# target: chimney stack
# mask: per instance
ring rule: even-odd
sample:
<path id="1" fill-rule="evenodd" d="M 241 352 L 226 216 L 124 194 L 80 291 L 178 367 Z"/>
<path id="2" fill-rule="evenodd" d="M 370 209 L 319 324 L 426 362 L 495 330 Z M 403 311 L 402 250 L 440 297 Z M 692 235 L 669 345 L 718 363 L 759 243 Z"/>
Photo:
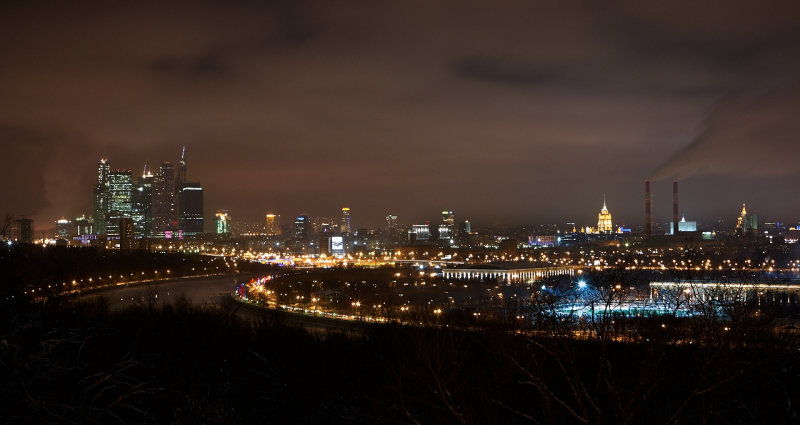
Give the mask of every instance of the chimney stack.
<path id="1" fill-rule="evenodd" d="M 678 183 L 676 180 L 673 184 L 673 234 L 678 235 L 678 224 L 680 220 L 679 214 L 678 199 Z"/>
<path id="2" fill-rule="evenodd" d="M 652 198 L 651 191 L 650 182 L 648 179 L 645 183 L 646 196 L 645 201 L 645 235 L 649 238 L 652 234 L 652 218 L 651 214 L 652 208 Z"/>

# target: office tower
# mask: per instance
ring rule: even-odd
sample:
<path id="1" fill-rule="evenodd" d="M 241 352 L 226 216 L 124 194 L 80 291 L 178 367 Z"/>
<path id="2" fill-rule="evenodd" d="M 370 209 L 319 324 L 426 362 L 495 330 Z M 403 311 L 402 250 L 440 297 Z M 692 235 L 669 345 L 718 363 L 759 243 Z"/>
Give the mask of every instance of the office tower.
<path id="1" fill-rule="evenodd" d="M 154 175 L 147 170 L 146 164 L 141 178 L 134 181 L 134 186 L 132 194 L 132 212 L 131 216 L 133 219 L 136 236 L 148 238 L 152 237 L 152 202 Z"/>
<path id="2" fill-rule="evenodd" d="M 306 241 L 310 240 L 311 232 L 311 225 L 309 217 L 306 215 L 300 215 L 295 219 L 294 224 L 294 238 L 299 241 Z"/>
<path id="3" fill-rule="evenodd" d="M 386 218 L 387 228 L 390 233 L 396 231 L 397 227 L 397 216 L 392 214 L 387 214 Z"/>
<path id="4" fill-rule="evenodd" d="M 110 172 L 110 165 L 107 159 L 102 158 L 98 164 L 97 181 L 93 193 L 94 233 L 99 235 L 106 234 L 105 221 L 108 210 L 108 176 Z"/>
<path id="5" fill-rule="evenodd" d="M 194 236 L 203 233 L 204 228 L 203 207 L 203 189 L 199 182 L 184 182 L 180 190 L 178 199 L 179 213 L 179 228 L 185 236 Z"/>
<path id="6" fill-rule="evenodd" d="M 58 238 L 66 239 L 70 237 L 72 233 L 72 222 L 67 219 L 63 217 L 56 221 L 56 230 Z"/>
<path id="7" fill-rule="evenodd" d="M 186 146 L 184 145 L 182 149 L 179 163 L 177 181 L 176 185 L 176 189 L 179 190 L 186 184 L 187 176 L 187 165 L 185 159 Z"/>
<path id="8" fill-rule="evenodd" d="M 447 246 L 453 244 L 455 233 L 455 215 L 453 211 L 446 210 L 442 212 L 442 224 L 439 225 L 435 233 L 432 229 L 431 234 L 437 233 L 440 245 Z"/>
<path id="9" fill-rule="evenodd" d="M 413 224 L 411 232 L 413 235 L 413 242 L 427 242 L 431 237 L 430 224 L 421 224 L 423 225 Z"/>
<path id="10" fill-rule="evenodd" d="M 645 235 L 649 237 L 652 235 L 652 202 L 651 185 L 649 180 L 645 182 Z"/>
<path id="11" fill-rule="evenodd" d="M 451 228 L 454 226 L 455 222 L 455 216 L 453 211 L 442 211 L 442 223 L 451 227 Z"/>
<path id="12" fill-rule="evenodd" d="M 94 222 L 92 218 L 88 218 L 84 215 L 75 218 L 75 222 L 77 229 L 77 235 L 83 236 L 84 235 L 89 235 L 94 233 L 93 228 Z"/>
<path id="13" fill-rule="evenodd" d="M 153 180 L 152 199 L 152 212 L 153 227 L 152 231 L 154 237 L 164 237 L 166 232 L 170 232 L 177 227 L 176 188 L 176 179 L 174 166 L 169 162 L 163 162 Z"/>
<path id="14" fill-rule="evenodd" d="M 440 224 L 438 228 L 438 239 L 441 245 L 447 246 L 452 245 L 453 237 L 453 230 L 452 226 L 444 224 Z"/>
<path id="15" fill-rule="evenodd" d="M 684 216 L 678 223 L 678 232 L 697 232 L 697 221 L 687 221 Z M 670 231 L 668 234 L 674 235 L 675 233 L 674 223 L 671 222 L 669 227 Z"/>
<path id="16" fill-rule="evenodd" d="M 276 236 L 280 234 L 279 223 L 279 216 L 275 214 L 269 213 L 266 216 L 266 222 L 265 231 L 268 236 Z"/>
<path id="17" fill-rule="evenodd" d="M 465 247 L 471 245 L 471 222 L 468 220 L 466 220 L 458 225 L 458 231 L 456 232 L 455 239 L 460 247 Z"/>
<path id="18" fill-rule="evenodd" d="M 176 172 L 176 177 L 174 189 L 175 189 L 175 200 L 176 224 L 176 229 L 184 230 L 181 226 L 181 190 L 186 183 L 187 175 L 187 166 L 185 158 L 186 146 L 184 145 L 181 150 L 181 153 Z"/>
<path id="19" fill-rule="evenodd" d="M 753 233 L 757 231 L 758 227 L 758 222 L 757 215 L 752 213 L 748 213 L 745 203 L 742 208 L 740 215 L 737 219 L 736 233 L 741 234 L 747 233 L 749 232 Z"/>
<path id="20" fill-rule="evenodd" d="M 347 234 L 351 233 L 351 223 L 350 208 L 344 207 L 341 211 L 341 216 L 340 233 Z"/>
<path id="21" fill-rule="evenodd" d="M 314 217 L 311 221 L 312 225 L 312 229 L 314 232 L 327 234 L 331 233 L 335 233 L 339 232 L 340 228 L 340 224 L 337 224 L 338 220 L 332 217 Z"/>
<path id="22" fill-rule="evenodd" d="M 612 233 L 613 231 L 612 217 L 606 205 L 605 198 L 604 201 L 603 206 L 598 216 L 597 233 Z"/>
<path id="23" fill-rule="evenodd" d="M 228 210 L 218 210 L 215 215 L 215 233 L 218 235 L 230 235 L 230 216 Z"/>
<path id="24" fill-rule="evenodd" d="M 130 250 L 135 248 L 135 231 L 134 222 L 131 217 L 120 217 L 119 220 L 119 248 L 122 250 Z"/>
<path id="25" fill-rule="evenodd" d="M 22 218 L 14 221 L 14 239 L 19 242 L 24 243 L 33 243 L 33 238 L 34 232 L 33 221 L 32 219 Z"/>
<path id="26" fill-rule="evenodd" d="M 107 191 L 108 207 L 108 211 L 106 215 L 106 234 L 115 235 L 119 235 L 120 230 L 119 226 L 121 217 L 131 217 L 132 209 L 132 192 L 133 182 L 131 170 L 112 170 L 108 175 Z"/>

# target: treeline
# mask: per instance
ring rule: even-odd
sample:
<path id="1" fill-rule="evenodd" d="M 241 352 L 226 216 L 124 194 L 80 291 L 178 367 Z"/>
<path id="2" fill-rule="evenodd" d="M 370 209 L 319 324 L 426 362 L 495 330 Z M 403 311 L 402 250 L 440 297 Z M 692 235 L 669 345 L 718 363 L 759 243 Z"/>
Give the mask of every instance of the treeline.
<path id="1" fill-rule="evenodd" d="M 97 287 L 123 282 L 153 279 L 159 279 L 229 272 L 238 270 L 249 272 L 264 272 L 268 267 L 258 264 L 238 264 L 224 258 L 180 253 L 156 253 L 144 251 L 120 251 L 104 250 L 86 247 L 68 247 L 42 246 L 30 244 L 13 244 L 0 247 L 0 300 L 31 294 L 32 289 L 36 296 L 46 296 L 61 293 L 67 290 Z"/>
<path id="2" fill-rule="evenodd" d="M 371 327 L 364 338 L 351 339 L 331 333 L 323 340 L 282 324 L 279 316 L 267 311 L 260 323 L 243 322 L 233 309 L 198 310 L 181 301 L 160 310 L 144 307 L 112 314 L 102 300 L 85 305 L 52 298 L 46 303 L 2 312 L 0 327 L 0 406 L 4 423 L 233 423 L 477 423 L 498 424 L 531 423 L 595 424 L 700 423 L 789 423 L 797 420 L 800 370 L 797 337 L 785 334 L 762 335 L 736 347 L 666 342 L 657 337 L 634 344 L 610 340 L 530 337 L 501 332 L 386 326 Z"/>

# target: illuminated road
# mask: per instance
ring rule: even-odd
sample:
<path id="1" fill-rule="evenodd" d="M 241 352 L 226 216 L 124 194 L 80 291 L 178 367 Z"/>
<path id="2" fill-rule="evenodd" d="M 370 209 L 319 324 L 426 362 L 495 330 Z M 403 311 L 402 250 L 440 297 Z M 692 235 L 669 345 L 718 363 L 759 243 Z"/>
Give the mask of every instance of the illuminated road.
<path id="1" fill-rule="evenodd" d="M 147 306 L 152 301 L 155 306 L 162 306 L 167 303 L 171 303 L 182 297 L 194 306 L 203 307 L 211 307 L 218 306 L 235 287 L 237 281 L 246 280 L 250 276 L 236 275 L 180 279 L 175 280 L 115 287 L 96 291 L 89 294 L 79 296 L 78 299 L 89 299 L 101 297 L 108 299 L 112 311 L 117 311 L 129 307 L 140 305 Z"/>
<path id="2" fill-rule="evenodd" d="M 275 316 L 272 310 L 246 306 L 233 300 L 230 295 L 236 286 L 236 282 L 242 282 L 250 279 L 250 275 L 233 275 L 180 279 L 149 284 L 114 287 L 78 296 L 78 300 L 88 300 L 102 297 L 107 298 L 111 311 L 119 311 L 131 307 L 152 305 L 161 306 L 173 303 L 179 299 L 184 298 L 192 305 L 197 307 L 212 308 L 228 307 L 235 311 L 238 316 L 246 320 L 260 320 L 266 316 L 273 320 L 279 320 L 281 324 L 303 328 L 313 335 L 323 336 L 330 332 L 342 333 L 351 336 L 362 336 L 365 324 L 321 318 L 314 318 L 292 313 L 279 313 L 279 317 Z"/>

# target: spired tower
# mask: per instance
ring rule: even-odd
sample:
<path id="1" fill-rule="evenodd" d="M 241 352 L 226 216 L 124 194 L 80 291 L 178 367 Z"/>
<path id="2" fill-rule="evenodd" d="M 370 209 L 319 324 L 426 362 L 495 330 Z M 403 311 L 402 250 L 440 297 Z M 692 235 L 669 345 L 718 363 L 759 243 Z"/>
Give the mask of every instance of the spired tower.
<path id="1" fill-rule="evenodd" d="M 597 229 L 598 233 L 613 233 L 612 217 L 606 205 L 605 196 L 603 206 L 598 216 L 598 222 Z"/>

